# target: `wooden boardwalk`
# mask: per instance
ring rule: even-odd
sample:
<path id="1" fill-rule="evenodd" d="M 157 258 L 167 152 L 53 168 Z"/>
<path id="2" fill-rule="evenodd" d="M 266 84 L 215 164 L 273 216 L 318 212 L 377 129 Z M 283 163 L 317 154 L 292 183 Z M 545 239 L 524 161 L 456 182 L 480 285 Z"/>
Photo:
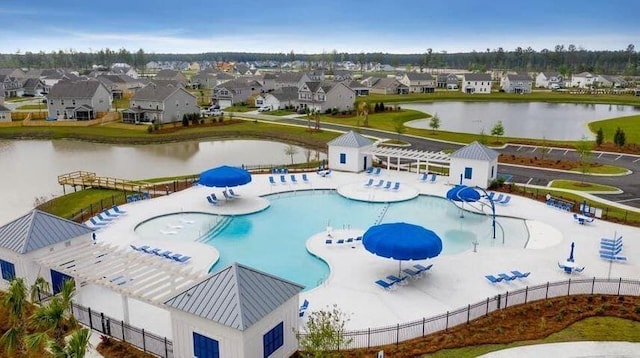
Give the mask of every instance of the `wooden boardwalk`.
<path id="1" fill-rule="evenodd" d="M 141 192 L 152 187 L 152 184 L 143 184 L 131 182 L 127 180 L 109 177 L 101 177 L 92 172 L 80 171 L 69 172 L 58 176 L 58 183 L 63 186 L 63 193 L 65 186 L 69 185 L 75 188 L 79 186 L 83 189 L 88 188 L 110 189 L 134 192 Z"/>

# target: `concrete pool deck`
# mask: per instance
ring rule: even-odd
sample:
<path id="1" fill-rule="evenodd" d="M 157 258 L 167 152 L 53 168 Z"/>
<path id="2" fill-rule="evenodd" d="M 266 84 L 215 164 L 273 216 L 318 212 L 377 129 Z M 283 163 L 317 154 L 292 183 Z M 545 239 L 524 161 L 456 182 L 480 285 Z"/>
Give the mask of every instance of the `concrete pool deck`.
<path id="1" fill-rule="evenodd" d="M 423 277 L 390 292 L 381 289 L 374 282 L 398 271 L 398 262 L 376 256 L 366 251 L 360 243 L 345 245 L 325 245 L 326 231 L 322 226 L 307 242 L 308 250 L 325 260 L 331 269 L 329 278 L 317 288 L 301 293 L 300 300 L 308 299 L 310 303 L 307 313 L 336 305 L 348 315 L 347 330 L 364 329 L 395 325 L 445 313 L 502 293 L 534 285 L 573 278 L 635 278 L 640 270 L 640 265 L 632 258 L 639 257 L 640 246 L 630 239 L 638 234 L 639 229 L 598 220 L 588 225 L 577 225 L 570 213 L 549 207 L 543 203 L 513 195 L 510 204 L 496 207 L 496 214 L 526 219 L 530 237 L 526 248 L 479 245 L 474 253 L 472 244 L 465 252 L 453 255 L 442 255 L 431 260 L 402 263 L 405 268 L 417 263 L 434 265 Z M 218 259 L 218 251 L 207 244 L 172 240 L 170 236 L 159 235 L 155 240 L 140 239 L 134 231 L 136 225 L 155 216 L 183 212 L 197 212 L 223 214 L 223 208 L 233 208 L 233 213 L 252 212 L 264 205 L 263 199 L 255 199 L 264 195 L 290 191 L 326 189 L 336 189 L 343 195 L 363 196 L 363 190 L 376 191 L 375 195 L 415 196 L 413 193 L 443 197 L 451 187 L 447 177 L 438 177 L 435 183 L 421 182 L 418 174 L 383 170 L 382 175 L 375 177 L 362 174 L 334 172 L 328 177 L 321 177 L 313 173 L 307 174 L 311 183 L 269 184 L 268 175 L 254 175 L 251 183 L 233 190 L 242 197 L 231 202 L 212 207 L 204 198 L 213 191 L 221 198 L 221 189 L 198 186 L 166 196 L 120 206 L 128 213 L 97 232 L 97 241 L 125 247 L 129 245 L 153 245 L 191 256 L 192 260 L 188 264 L 195 270 L 206 272 Z M 625 263 L 611 263 L 600 259 L 598 251 L 601 237 L 613 238 L 614 233 L 627 239 L 622 253 L 630 259 Z M 576 242 L 575 255 L 577 265 L 586 267 L 581 274 L 568 275 L 559 269 L 557 264 L 568 257 L 571 242 Z M 531 275 L 526 279 L 496 284 L 489 283 L 483 275 L 508 273 L 512 270 L 530 271 Z M 362 187 L 371 178 L 401 182 L 401 189 L 396 192 Z M 346 230 L 334 229 L 334 239 L 361 235 L 367 227 Z"/>

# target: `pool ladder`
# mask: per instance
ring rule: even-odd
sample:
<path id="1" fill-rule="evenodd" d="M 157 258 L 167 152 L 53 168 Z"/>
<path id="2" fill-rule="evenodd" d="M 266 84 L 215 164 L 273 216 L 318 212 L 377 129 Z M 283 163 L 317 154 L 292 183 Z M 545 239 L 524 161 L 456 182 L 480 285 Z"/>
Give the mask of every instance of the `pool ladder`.
<path id="1" fill-rule="evenodd" d="M 198 241 L 202 242 L 206 240 L 212 239 L 225 229 L 230 223 L 233 217 L 229 216 L 225 216 L 214 225 L 211 229 L 209 234 L 205 235 L 202 236 Z"/>
<path id="2" fill-rule="evenodd" d="M 376 219 L 374 223 L 374 225 L 379 225 L 382 221 L 390 205 L 389 203 L 385 203 L 380 213 Z"/>

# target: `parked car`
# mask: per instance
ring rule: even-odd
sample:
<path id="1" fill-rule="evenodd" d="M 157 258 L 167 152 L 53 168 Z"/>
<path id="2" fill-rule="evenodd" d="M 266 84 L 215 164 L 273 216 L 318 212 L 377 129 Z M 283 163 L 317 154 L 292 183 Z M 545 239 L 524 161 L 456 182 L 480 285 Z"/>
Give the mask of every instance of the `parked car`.
<path id="1" fill-rule="evenodd" d="M 271 106 L 262 106 L 258 108 L 258 112 L 264 112 L 269 111 L 271 110 Z"/>
<path id="2" fill-rule="evenodd" d="M 223 116 L 224 114 L 224 112 L 218 107 L 220 106 L 214 106 L 216 107 L 211 107 L 204 109 L 201 110 L 201 116 L 205 117 L 214 116 Z"/>

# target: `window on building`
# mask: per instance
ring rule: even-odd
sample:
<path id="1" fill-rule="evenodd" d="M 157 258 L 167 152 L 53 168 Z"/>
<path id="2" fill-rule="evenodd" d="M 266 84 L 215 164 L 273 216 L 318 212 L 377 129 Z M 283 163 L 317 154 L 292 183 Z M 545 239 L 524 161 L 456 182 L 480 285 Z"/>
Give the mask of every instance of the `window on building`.
<path id="1" fill-rule="evenodd" d="M 61 100 L 61 105 L 64 105 L 64 100 Z"/>
<path id="2" fill-rule="evenodd" d="M 72 100 L 72 105 L 75 106 L 76 105 L 76 101 L 74 100 Z"/>
<path id="3" fill-rule="evenodd" d="M 203 358 L 220 358 L 219 349 L 219 343 L 215 340 L 197 333 L 193 332 L 194 353 L 194 357 Z"/>
<path id="4" fill-rule="evenodd" d="M 9 281 L 13 280 L 16 276 L 15 275 L 15 268 L 14 264 L 3 260 L 0 260 L 0 267 L 2 279 Z"/>
<path id="5" fill-rule="evenodd" d="M 346 153 L 340 153 L 340 164 L 346 164 Z"/>
<path id="6" fill-rule="evenodd" d="M 271 330 L 264 335 L 263 340 L 264 358 L 268 357 L 283 345 L 284 335 L 283 322 L 281 322 Z"/>
<path id="7" fill-rule="evenodd" d="M 493 165 L 491 168 L 491 176 L 489 177 L 494 178 L 495 176 L 495 172 L 494 174 L 495 168 Z"/>
<path id="8" fill-rule="evenodd" d="M 472 168 L 470 167 L 466 167 L 464 173 L 464 179 L 472 179 Z"/>

